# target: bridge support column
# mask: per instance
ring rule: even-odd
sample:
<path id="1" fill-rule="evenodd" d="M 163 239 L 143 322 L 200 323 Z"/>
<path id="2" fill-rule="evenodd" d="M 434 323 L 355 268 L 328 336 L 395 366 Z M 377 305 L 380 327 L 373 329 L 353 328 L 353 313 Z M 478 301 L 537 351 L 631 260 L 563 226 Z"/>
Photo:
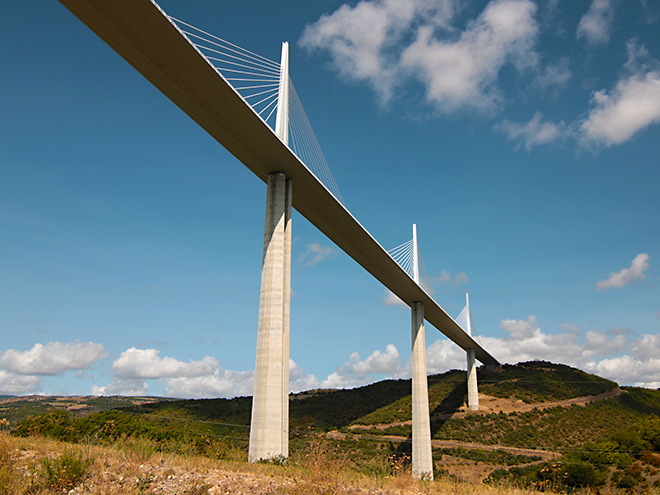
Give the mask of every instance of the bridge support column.
<path id="1" fill-rule="evenodd" d="M 289 332 L 291 253 L 291 216 L 292 182 L 284 173 L 271 173 L 268 179 L 261 285 L 254 386 L 248 459 L 252 462 L 277 457 L 288 457 L 289 417 Z"/>
<path id="2" fill-rule="evenodd" d="M 423 303 L 419 302 L 414 302 L 411 307 L 412 313 L 412 436 L 412 472 L 414 478 L 433 480 L 433 468 L 428 391 L 428 382 L 426 370 L 426 354 Z"/>
<path id="3" fill-rule="evenodd" d="M 478 387 L 477 378 L 477 370 L 475 354 L 475 349 L 467 349 L 467 385 L 468 397 L 467 404 L 469 409 L 475 411 L 479 409 Z"/>

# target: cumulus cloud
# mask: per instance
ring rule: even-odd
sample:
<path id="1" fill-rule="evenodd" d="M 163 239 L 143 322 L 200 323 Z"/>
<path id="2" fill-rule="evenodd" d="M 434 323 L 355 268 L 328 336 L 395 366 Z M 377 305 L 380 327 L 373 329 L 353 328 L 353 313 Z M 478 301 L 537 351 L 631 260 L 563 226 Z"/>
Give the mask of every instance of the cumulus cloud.
<path id="1" fill-rule="evenodd" d="M 551 143 L 560 139 L 564 136 L 566 127 L 564 123 L 555 124 L 549 121 L 543 122 L 543 117 L 541 113 L 537 112 L 531 120 L 525 124 L 520 124 L 506 120 L 495 126 L 495 129 L 503 132 L 507 135 L 509 140 L 519 141 L 518 147 L 522 143 L 527 151 L 531 150 L 532 146 Z"/>
<path id="2" fill-rule="evenodd" d="M 424 0 L 364 0 L 353 6 L 346 4 L 331 14 L 322 16 L 317 22 L 307 26 L 300 40 L 301 46 L 310 50 L 327 50 L 337 71 L 348 79 L 365 82 L 372 87 L 383 104 L 387 104 L 393 97 L 397 88 L 408 82 L 420 82 L 426 86 L 426 100 L 444 113 L 466 108 L 481 111 L 490 111 L 502 100 L 496 82 L 499 71 L 510 62 L 518 71 L 535 66 L 538 58 L 534 48 L 538 31 L 535 19 L 536 4 L 529 0 L 492 0 L 478 17 L 461 32 L 451 25 L 458 10 L 458 2 L 450 0 L 431 2 Z"/>
<path id="3" fill-rule="evenodd" d="M 330 246 L 323 247 L 317 242 L 308 244 L 305 251 L 300 254 L 298 261 L 300 263 L 305 267 L 312 266 L 320 262 L 330 258 L 338 253 L 336 249 Z"/>
<path id="4" fill-rule="evenodd" d="M 634 338 L 628 329 L 615 328 L 605 331 L 584 331 L 574 323 L 563 323 L 557 333 L 544 333 L 535 315 L 529 315 L 527 319 L 505 319 L 500 322 L 500 328 L 504 333 L 504 337 L 477 337 L 481 344 L 502 363 L 515 363 L 533 360 L 543 360 L 570 365 L 613 380 L 619 383 L 654 388 L 658 387 L 660 372 L 660 335 L 644 335 Z M 410 378 L 410 361 L 403 365 L 396 347 L 389 345 L 385 353 L 377 351 L 364 361 L 354 352 L 347 362 L 320 384 L 324 388 L 350 388 L 364 385 L 381 378 L 375 375 L 380 374 L 388 378 Z M 432 374 L 442 373 L 452 369 L 466 369 L 466 352 L 447 339 L 436 339 L 427 349 L 427 373 Z M 430 334 L 427 330 L 427 341 Z"/>
<path id="5" fill-rule="evenodd" d="M 218 367 L 212 373 L 201 376 L 173 378 L 167 381 L 166 394 L 173 397 L 197 398 L 228 397 L 246 395 L 251 395 L 253 391 L 254 377 L 254 373 L 252 370 L 240 372 L 227 370 Z"/>
<path id="6" fill-rule="evenodd" d="M 609 359 L 604 359 L 598 362 L 591 363 L 591 365 L 586 367 L 586 370 L 621 383 L 650 388 L 660 388 L 660 380 L 657 379 L 660 375 L 660 359 L 656 358 L 652 358 L 644 360 L 637 359 L 633 356 L 629 355 L 617 357 Z"/>
<path id="7" fill-rule="evenodd" d="M 112 369 L 117 378 L 124 380 L 164 378 L 192 378 L 213 373 L 219 366 L 218 361 L 214 358 L 207 356 L 200 361 L 191 360 L 187 363 L 170 357 L 161 358 L 157 349 L 138 349 L 133 347 L 121 353 L 120 357 L 113 362 Z"/>
<path id="8" fill-rule="evenodd" d="M 438 339 L 431 344 L 427 349 L 427 374 L 437 374 L 445 372 L 452 369 L 466 369 L 466 353 L 454 343 L 446 339 L 442 340 Z M 430 335 L 427 330 L 427 340 Z"/>
<path id="9" fill-rule="evenodd" d="M 101 396 L 110 396 L 114 395 L 129 396 L 149 396 L 149 386 L 146 381 L 137 379 L 123 379 L 115 378 L 106 386 L 102 386 L 93 385 L 91 388 L 92 395 Z"/>
<path id="10" fill-rule="evenodd" d="M 105 357 L 106 353 L 103 345 L 90 342 L 73 341 L 68 343 L 49 342 L 45 345 L 37 343 L 29 350 L 23 352 L 10 349 L 0 353 L 0 368 L 12 373 L 24 375 L 57 375 L 70 370 L 77 370 L 85 368 Z"/>
<path id="11" fill-rule="evenodd" d="M 304 369 L 291 359 L 289 360 L 289 376 L 290 380 L 289 384 L 290 392 L 295 393 L 320 387 L 320 383 L 314 374 L 307 374 Z"/>
<path id="12" fill-rule="evenodd" d="M 397 296 L 388 289 L 385 289 L 385 294 L 384 303 L 387 305 L 396 306 L 402 308 L 409 308 L 409 306 L 405 303 Z"/>
<path id="13" fill-rule="evenodd" d="M 608 42 L 610 37 L 610 33 L 614 19 L 615 4 L 615 0 L 593 0 L 587 13 L 583 15 L 579 23 L 576 34 L 578 39 L 585 38 L 590 46 L 600 45 Z"/>
<path id="14" fill-rule="evenodd" d="M 455 286 L 465 285 L 469 283 L 469 278 L 465 272 L 463 271 L 458 272 L 456 275 L 452 276 L 452 274 L 446 270 L 442 270 L 440 274 L 436 279 L 439 283 L 449 283 Z"/>
<path id="15" fill-rule="evenodd" d="M 501 99 L 496 83 L 499 72 L 509 61 L 519 70 L 535 66 L 537 62 L 537 55 L 534 49 L 538 28 L 534 16 L 537 6 L 529 0 L 496 0 L 490 2 L 477 19 L 455 41 L 438 39 L 432 26 L 422 26 L 418 29 L 416 39 L 402 54 L 402 66 L 426 85 L 426 98 L 443 111 L 450 112 L 465 108 L 487 111 L 492 110 Z"/>
<path id="16" fill-rule="evenodd" d="M 593 94 L 591 108 L 586 117 L 579 125 L 583 145 L 600 144 L 609 146 L 626 142 L 639 132 L 653 124 L 660 123 L 660 65 L 658 61 L 649 56 L 645 47 L 638 45 L 637 40 L 630 40 L 627 45 L 629 57 L 625 67 L 627 75 L 620 78 L 613 89 L 608 92 L 604 90 L 597 91 Z"/>
<path id="17" fill-rule="evenodd" d="M 321 383 L 321 388 L 352 388 L 364 385 L 375 381 L 377 375 L 384 375 L 388 377 L 400 377 L 404 371 L 397 348 L 393 344 L 389 344 L 384 352 L 377 350 L 364 360 L 362 360 L 357 352 L 352 353 L 347 361 Z"/>
<path id="18" fill-rule="evenodd" d="M 606 290 L 614 287 L 619 288 L 627 285 L 638 279 L 645 279 L 645 274 L 644 273 L 648 266 L 649 255 L 645 253 L 640 253 L 633 259 L 630 267 L 622 269 L 618 272 L 611 273 L 610 277 L 605 280 L 599 282 L 595 285 L 597 290 Z"/>
<path id="19" fill-rule="evenodd" d="M 10 373 L 4 370 L 0 370 L 0 395 L 18 395 L 33 392 L 37 390 L 41 383 L 41 378 L 37 376 L 29 376 Z"/>
<path id="20" fill-rule="evenodd" d="M 416 20 L 423 19 L 438 28 L 447 27 L 455 12 L 455 0 L 441 0 L 435 3 L 422 0 L 364 0 L 353 6 L 344 4 L 332 14 L 324 15 L 316 22 L 307 26 L 300 39 L 301 46 L 309 50 L 322 49 L 328 50 L 335 68 L 341 75 L 350 80 L 367 82 L 376 92 L 383 103 L 390 101 L 400 70 L 398 58 L 400 54 L 393 49 L 408 32 Z"/>
<path id="21" fill-rule="evenodd" d="M 164 395 L 181 398 L 231 397 L 252 394 L 254 382 L 254 370 L 236 371 L 223 369 L 216 359 L 208 356 L 201 360 L 185 362 L 169 357 L 161 357 L 156 349 L 141 349 L 131 348 L 121 354 L 112 367 L 114 376 L 110 383 L 104 386 L 91 386 L 92 395 L 109 395 L 146 396 L 150 394 L 149 380 L 155 380 L 164 385 Z M 305 373 L 304 369 L 290 359 L 290 391 L 295 392 L 320 387 L 320 382 L 314 375 Z M 2 375 L 0 375 L 0 387 L 2 384 Z"/>
<path id="22" fill-rule="evenodd" d="M 535 316 L 530 315 L 527 320 L 506 319 L 501 321 L 500 327 L 506 334 L 505 338 L 482 338 L 482 344 L 502 362 L 513 363 L 530 360 L 545 360 L 570 365 L 613 380 L 621 384 L 632 384 L 645 387 L 657 387 L 660 369 L 660 335 L 644 335 L 631 342 L 625 336 L 631 332 L 620 329 L 611 329 L 607 332 L 593 331 L 581 332 L 578 326 L 571 324 L 562 325 L 562 331 L 556 334 L 550 334 L 543 332 Z"/>
<path id="23" fill-rule="evenodd" d="M 572 76 L 572 73 L 569 67 L 569 59 L 564 57 L 556 65 L 549 65 L 536 77 L 536 83 L 540 88 L 544 89 L 555 86 L 560 87 L 565 86 Z"/>

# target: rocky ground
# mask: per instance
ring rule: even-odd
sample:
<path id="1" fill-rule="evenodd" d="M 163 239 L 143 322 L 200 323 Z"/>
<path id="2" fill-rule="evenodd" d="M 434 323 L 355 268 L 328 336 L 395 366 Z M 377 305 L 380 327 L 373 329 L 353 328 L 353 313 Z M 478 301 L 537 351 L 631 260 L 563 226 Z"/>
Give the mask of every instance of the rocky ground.
<path id="1" fill-rule="evenodd" d="M 515 495 L 527 493 L 520 490 L 498 488 L 448 481 L 420 482 L 411 478 L 409 471 L 381 479 L 342 471 L 340 464 L 321 463 L 312 458 L 307 465 L 285 466 L 239 462 L 216 461 L 192 456 L 179 456 L 141 452 L 139 446 L 125 448 L 85 447 L 47 440 L 14 438 L 2 435 L 0 439 L 0 494 L 43 494 L 136 495 L 140 494 L 179 495 L 217 495 L 221 494 L 244 495 L 268 494 L 275 495 L 329 494 L 344 495 L 360 494 L 369 495 Z M 44 470 L 44 459 L 55 461 L 64 454 L 82 459 L 86 465 L 82 477 L 70 483 L 58 483 L 67 479 L 66 467 L 49 477 Z"/>

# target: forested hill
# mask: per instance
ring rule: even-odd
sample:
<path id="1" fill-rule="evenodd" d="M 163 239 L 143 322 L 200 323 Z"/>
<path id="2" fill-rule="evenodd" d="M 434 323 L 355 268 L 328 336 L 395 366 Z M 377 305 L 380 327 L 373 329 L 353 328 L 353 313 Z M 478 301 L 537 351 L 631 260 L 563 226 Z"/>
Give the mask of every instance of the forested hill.
<path id="1" fill-rule="evenodd" d="M 428 377 L 434 465 L 438 473 L 476 482 L 508 482 L 529 486 L 539 486 L 549 480 L 558 487 L 597 486 L 649 488 L 660 482 L 660 391 L 631 387 L 619 387 L 616 383 L 564 365 L 535 361 L 503 366 L 493 371 L 478 370 L 480 411 L 468 411 L 465 405 L 466 372 L 456 370 Z M 150 398 L 54 398 L 38 401 L 41 409 L 48 407 L 57 410 L 23 419 L 13 429 L 13 435 L 27 436 L 36 434 L 71 442 L 114 444 L 133 442 L 158 451 L 196 453 L 213 457 L 246 457 L 252 398 L 181 400 Z M 361 469 L 367 469 L 377 456 L 385 466 L 389 455 L 405 455 L 410 451 L 411 425 L 411 380 L 386 380 L 349 390 L 316 390 L 290 395 L 290 445 L 292 458 L 305 454 L 313 443 L 323 437 Z M 20 405 L 28 404 L 34 414 L 35 399 L 5 399 L 1 404 L 7 417 L 21 418 Z M 86 414 L 92 406 L 98 410 L 105 405 L 107 410 Z M 76 407 L 77 400 L 86 407 Z"/>
<path id="2" fill-rule="evenodd" d="M 292 429 L 304 427 L 324 431 L 349 427 L 353 425 L 381 425 L 411 421 L 411 380 L 396 380 L 385 380 L 359 388 L 344 390 L 314 390 L 291 395 L 290 414 Z M 525 405 L 531 405 L 597 395 L 617 389 L 616 383 L 564 365 L 536 361 L 513 365 L 505 365 L 490 373 L 483 368 L 478 369 L 479 392 L 483 395 Z M 249 425 L 251 401 L 250 396 L 231 399 L 210 399 L 177 401 L 144 405 L 131 408 L 131 412 L 164 415 L 180 415 L 235 424 Z M 429 376 L 430 413 L 433 417 L 460 414 L 467 393 L 465 371 L 454 370 L 441 374 Z M 483 412 L 494 412 L 489 408 Z"/>

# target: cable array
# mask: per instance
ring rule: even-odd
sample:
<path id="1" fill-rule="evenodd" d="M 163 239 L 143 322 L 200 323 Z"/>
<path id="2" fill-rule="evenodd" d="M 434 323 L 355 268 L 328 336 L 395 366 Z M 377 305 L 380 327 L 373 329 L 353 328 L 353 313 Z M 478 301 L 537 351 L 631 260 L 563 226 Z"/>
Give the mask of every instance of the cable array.
<path id="1" fill-rule="evenodd" d="M 345 206 L 343 199 L 325 158 L 293 83 L 289 78 L 289 133 L 290 138 L 289 145 L 291 149 L 298 157 L 326 187 L 333 195 L 337 200 Z"/>
<path id="2" fill-rule="evenodd" d="M 413 240 L 412 239 L 392 249 L 387 251 L 395 261 L 410 277 L 414 279 L 414 273 L 413 266 L 414 258 L 413 254 L 414 246 Z"/>
<path id="3" fill-rule="evenodd" d="M 413 252 L 414 248 L 412 239 L 388 251 L 387 252 L 408 275 L 414 280 L 414 266 L 413 268 L 414 259 Z M 418 260 L 419 278 L 419 286 L 429 294 L 433 295 L 432 278 L 429 276 L 418 248 L 417 256 Z"/>
<path id="4" fill-rule="evenodd" d="M 426 291 L 429 295 L 433 295 L 434 291 L 432 281 L 432 279 L 427 270 L 420 251 L 418 246 L 418 261 L 419 283 L 420 287 Z"/>
<path id="5" fill-rule="evenodd" d="M 175 18 L 169 17 L 172 21 L 199 52 L 216 70 L 243 98 L 250 107 L 270 126 L 274 127 L 274 116 L 278 105 L 281 70 L 280 64 L 227 41 Z"/>
<path id="6" fill-rule="evenodd" d="M 274 129 L 279 100 L 279 92 L 282 76 L 281 65 L 264 57 L 170 16 L 171 20 L 198 51 L 235 90 L 242 96 L 244 100 L 270 127 Z M 345 206 L 344 202 L 296 91 L 290 78 L 286 82 L 290 91 L 289 106 L 289 148 L 341 204 Z"/>
<path id="7" fill-rule="evenodd" d="M 469 312 L 467 304 L 455 319 L 455 321 L 467 334 L 467 328 L 468 318 L 469 318 L 472 336 L 475 340 L 479 335 L 475 323 L 473 319 L 470 310 Z"/>

